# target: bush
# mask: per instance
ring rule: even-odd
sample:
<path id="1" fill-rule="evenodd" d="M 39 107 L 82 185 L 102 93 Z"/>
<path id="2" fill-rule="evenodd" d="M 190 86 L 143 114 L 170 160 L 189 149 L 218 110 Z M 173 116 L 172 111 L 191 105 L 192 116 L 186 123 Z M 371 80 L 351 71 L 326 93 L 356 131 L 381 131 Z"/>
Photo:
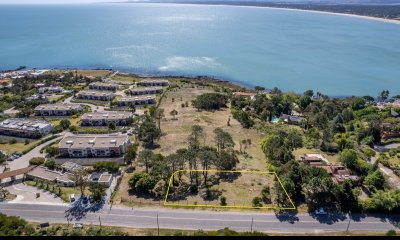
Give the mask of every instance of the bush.
<path id="1" fill-rule="evenodd" d="M 36 158 L 31 158 L 33 159 L 29 160 L 29 164 L 32 165 L 36 165 L 36 166 L 44 164 L 45 160 L 45 158 L 39 157 L 34 157 Z"/>
<path id="2" fill-rule="evenodd" d="M 254 197 L 252 201 L 253 208 L 254 207 L 261 207 L 262 205 L 262 199 L 259 197 Z"/>
<path id="3" fill-rule="evenodd" d="M 389 236 L 397 236 L 397 234 L 395 230 L 390 230 L 384 235 Z"/>
<path id="4" fill-rule="evenodd" d="M 17 142 L 18 141 L 14 138 L 13 138 L 9 140 L 9 144 L 16 144 Z"/>
<path id="5" fill-rule="evenodd" d="M 99 162 L 96 162 L 93 166 L 93 167 L 95 170 L 96 171 L 107 171 L 111 173 L 115 173 L 118 172 L 119 168 L 119 164 L 115 162 L 112 162 L 103 161 Z"/>
<path id="6" fill-rule="evenodd" d="M 56 167 L 56 163 L 54 159 L 47 159 L 49 160 L 45 161 L 44 166 L 50 169 L 54 169 Z"/>
<path id="7" fill-rule="evenodd" d="M 267 204 L 271 203 L 271 199 L 270 188 L 269 186 L 264 186 L 261 193 L 262 193 L 262 198 L 263 202 Z"/>
<path id="8" fill-rule="evenodd" d="M 192 185 L 189 187 L 189 191 L 193 194 L 197 194 L 198 190 L 198 189 L 197 185 Z"/>
<path id="9" fill-rule="evenodd" d="M 220 199 L 220 205 L 222 206 L 226 206 L 227 204 L 226 200 L 227 200 L 225 196 L 221 196 Z"/>

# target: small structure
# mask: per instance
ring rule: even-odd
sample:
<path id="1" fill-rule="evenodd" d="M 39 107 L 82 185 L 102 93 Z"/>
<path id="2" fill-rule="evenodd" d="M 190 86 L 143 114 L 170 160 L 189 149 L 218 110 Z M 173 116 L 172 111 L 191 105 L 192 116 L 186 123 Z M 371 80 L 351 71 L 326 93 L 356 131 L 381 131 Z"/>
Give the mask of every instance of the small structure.
<path id="1" fill-rule="evenodd" d="M 65 90 L 61 87 L 57 86 L 50 86 L 48 87 L 42 87 L 38 88 L 39 95 L 40 94 L 48 94 L 57 93 L 61 93 Z"/>
<path id="2" fill-rule="evenodd" d="M 27 101 L 32 101 L 39 100 L 46 101 L 48 100 L 47 96 L 38 94 L 35 94 L 31 95 L 32 96 L 26 98 Z"/>
<path id="3" fill-rule="evenodd" d="M 118 157 L 123 156 L 127 148 L 127 147 L 131 145 L 131 141 L 128 135 L 97 135 L 77 135 L 67 136 L 62 139 L 59 144 L 60 155 L 63 157 L 78 158 L 91 158 Z"/>
<path id="4" fill-rule="evenodd" d="M 145 80 L 141 80 L 138 84 L 138 85 L 143 86 L 160 86 L 162 87 L 167 86 L 169 85 L 169 81 L 164 79 L 143 79 Z"/>
<path id="5" fill-rule="evenodd" d="M 357 183 L 360 179 L 359 177 L 353 174 L 352 173 L 350 170 L 343 166 L 330 166 L 332 171 L 331 175 L 334 182 L 338 183 L 336 184 L 341 184 L 347 179 L 351 180 L 353 183 Z"/>
<path id="6" fill-rule="evenodd" d="M 112 183 L 113 175 L 107 172 L 102 172 L 104 173 L 98 172 L 93 172 L 90 177 L 90 181 L 95 184 L 104 185 L 102 186 L 110 187 L 111 183 Z"/>
<path id="7" fill-rule="evenodd" d="M 35 115 L 42 116 L 67 116 L 75 114 L 80 112 L 83 110 L 80 104 L 45 104 L 44 105 L 40 105 L 35 108 L 34 111 L 35 111 Z"/>
<path id="8" fill-rule="evenodd" d="M 0 134 L 7 135 L 16 136 L 21 137 L 36 138 L 42 137 L 52 132 L 54 128 L 52 124 L 46 121 L 39 120 L 35 120 L 19 118 L 13 119 L 7 119 L 1 122 L 0 123 Z"/>
<path id="9" fill-rule="evenodd" d="M 89 86 L 90 89 L 101 90 L 114 91 L 118 90 L 119 86 L 119 85 L 114 83 L 108 82 L 92 82 L 94 83 L 90 83 Z"/>
<path id="10" fill-rule="evenodd" d="M 132 95 L 152 95 L 159 94 L 163 92 L 163 88 L 161 87 L 146 87 L 144 88 L 134 88 L 130 90 Z"/>
<path id="11" fill-rule="evenodd" d="M 37 166 L 39 167 L 34 168 L 29 172 L 26 174 L 26 178 L 29 179 L 33 180 L 37 179 L 51 182 L 58 183 L 64 186 L 75 186 L 75 181 L 74 183 L 72 174 L 68 173 L 64 173 L 56 171 L 50 170 L 42 166 Z"/>
<path id="12" fill-rule="evenodd" d="M 326 159 L 320 154 L 315 153 L 311 153 L 309 154 L 305 154 L 302 156 L 300 156 L 300 161 L 302 161 L 312 166 L 324 166 L 330 163 L 329 162 L 327 159 Z"/>
<path id="13" fill-rule="evenodd" d="M 91 100 L 106 101 L 110 101 L 114 99 L 115 98 L 115 94 L 111 92 L 90 91 L 81 91 L 77 93 L 77 98 L 82 99 Z"/>
<path id="14" fill-rule="evenodd" d="M 103 111 L 105 112 L 84 113 L 81 119 L 81 125 L 84 126 L 106 126 L 110 124 L 112 121 L 115 125 L 119 126 L 122 126 L 127 125 L 132 122 L 133 114 L 134 113 L 123 111 L 108 111 L 110 112 Z"/>
<path id="15" fill-rule="evenodd" d="M 241 92 L 234 92 L 233 95 L 237 97 L 242 97 L 251 98 L 249 99 L 254 100 L 256 95 L 257 95 L 257 93 Z"/>
<path id="16" fill-rule="evenodd" d="M 13 85 L 12 80 L 10 79 L 0 79 L 0 89 L 7 89 L 12 87 Z"/>
<path id="17" fill-rule="evenodd" d="M 289 115 L 285 114 L 282 114 L 280 118 L 284 121 L 284 123 L 295 125 L 300 125 L 303 120 L 305 120 L 305 118 L 298 116 Z"/>
<path id="18" fill-rule="evenodd" d="M 143 95 L 145 96 L 124 97 L 118 100 L 118 105 L 121 106 L 127 106 L 132 105 L 137 106 L 152 105 L 156 104 L 156 96 L 154 95 Z"/>
<path id="19" fill-rule="evenodd" d="M 61 166 L 62 169 L 66 172 L 72 173 L 83 168 L 82 166 L 78 164 L 73 162 L 68 161 L 64 163 Z"/>

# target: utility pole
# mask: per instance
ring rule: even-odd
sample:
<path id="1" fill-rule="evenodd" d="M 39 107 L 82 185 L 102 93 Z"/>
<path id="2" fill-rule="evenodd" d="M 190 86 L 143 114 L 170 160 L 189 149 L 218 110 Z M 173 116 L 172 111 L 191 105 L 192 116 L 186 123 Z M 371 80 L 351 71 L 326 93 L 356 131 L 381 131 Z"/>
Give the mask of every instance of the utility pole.
<path id="1" fill-rule="evenodd" d="M 253 232 L 253 218 L 252 216 L 251 228 L 251 232 Z"/>
<path id="2" fill-rule="evenodd" d="M 159 223 L 158 212 L 157 214 L 157 225 L 158 233 L 158 237 L 160 235 L 159 230 Z"/>
<path id="3" fill-rule="evenodd" d="M 101 218 L 99 214 L 99 218 L 100 228 L 100 230 L 102 226 L 101 223 Z"/>
<path id="4" fill-rule="evenodd" d="M 346 232 L 348 237 L 349 235 L 349 228 L 351 220 L 351 211 L 349 211 L 348 215 L 349 213 L 349 220 Z"/>

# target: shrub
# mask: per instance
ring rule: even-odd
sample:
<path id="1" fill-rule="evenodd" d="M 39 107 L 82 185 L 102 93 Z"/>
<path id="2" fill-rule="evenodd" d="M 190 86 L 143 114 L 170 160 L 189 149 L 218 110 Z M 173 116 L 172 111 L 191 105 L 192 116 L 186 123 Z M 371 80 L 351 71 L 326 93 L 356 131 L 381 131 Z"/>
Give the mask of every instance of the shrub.
<path id="1" fill-rule="evenodd" d="M 254 207 L 261 207 L 262 205 L 262 199 L 259 197 L 254 197 L 252 201 L 253 208 Z"/>
<path id="2" fill-rule="evenodd" d="M 271 203 L 270 187 L 268 186 L 264 186 L 261 193 L 262 193 L 262 198 L 263 202 L 267 204 L 270 203 Z"/>
<path id="3" fill-rule="evenodd" d="M 39 157 L 34 157 L 36 158 L 32 158 L 29 162 L 30 165 L 36 165 L 36 166 L 44 164 L 45 160 L 45 158 Z"/>
<path id="4" fill-rule="evenodd" d="M 392 229 L 393 230 L 386 231 L 388 232 L 384 235 L 389 236 L 397 236 L 397 235 L 396 231 Z"/>
<path id="5" fill-rule="evenodd" d="M 56 163 L 54 159 L 47 159 L 49 160 L 45 161 L 44 166 L 50 169 L 54 169 L 56 167 Z"/>
<path id="6" fill-rule="evenodd" d="M 227 200 L 225 196 L 221 196 L 220 199 L 220 205 L 222 206 L 226 206 L 227 204 L 226 200 Z"/>
<path id="7" fill-rule="evenodd" d="M 102 161 L 100 162 L 96 162 L 93 166 L 93 168 L 97 171 L 107 171 L 111 173 L 115 173 L 118 172 L 119 168 L 119 164 L 115 162 L 112 162 Z"/>
<path id="8" fill-rule="evenodd" d="M 17 142 L 18 141 L 14 138 L 13 138 L 9 140 L 9 144 L 16 144 Z"/>

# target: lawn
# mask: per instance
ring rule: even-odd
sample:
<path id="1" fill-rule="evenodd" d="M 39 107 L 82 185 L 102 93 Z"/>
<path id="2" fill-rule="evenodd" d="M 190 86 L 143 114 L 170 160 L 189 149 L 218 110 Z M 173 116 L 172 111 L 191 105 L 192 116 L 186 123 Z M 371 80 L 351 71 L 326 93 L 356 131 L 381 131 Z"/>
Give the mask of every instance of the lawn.
<path id="1" fill-rule="evenodd" d="M 116 76 L 112 77 L 112 80 L 127 83 L 133 83 L 139 80 L 140 78 L 130 75 L 119 75 L 117 74 Z"/>
<path id="2" fill-rule="evenodd" d="M 61 187 L 61 194 L 59 197 L 65 202 L 69 203 L 70 201 L 69 197 L 71 193 L 72 194 L 80 195 L 81 193 L 79 187 Z M 38 188 L 39 189 L 44 189 L 47 190 L 57 195 L 58 195 L 58 192 L 59 186 L 54 184 L 55 183 L 50 183 L 48 184 L 48 188 L 46 189 L 47 185 L 47 184 L 44 183 L 43 185 L 38 184 L 34 181 L 25 181 L 25 184 L 29 186 L 33 186 Z M 91 193 L 86 187 L 85 191 L 85 195 L 90 195 Z"/>
<path id="3" fill-rule="evenodd" d="M 110 74 L 112 73 L 112 71 L 106 70 L 79 70 L 77 71 L 78 75 L 86 76 L 101 77 L 105 77 Z M 65 71 L 69 71 L 75 73 L 75 70 L 54 70 L 49 73 L 56 74 L 60 74 L 60 75 L 64 74 Z"/>
<path id="4" fill-rule="evenodd" d="M 0 135 L 1 139 L 0 148 L 0 150 L 4 150 L 8 152 L 8 154 L 11 154 L 17 152 L 22 152 L 33 147 L 34 146 L 41 140 L 39 139 L 27 139 L 30 142 L 27 144 L 25 144 L 26 139 L 25 138 L 20 138 L 9 136 Z M 14 139 L 18 142 L 12 144 L 8 142 L 11 140 Z"/>

